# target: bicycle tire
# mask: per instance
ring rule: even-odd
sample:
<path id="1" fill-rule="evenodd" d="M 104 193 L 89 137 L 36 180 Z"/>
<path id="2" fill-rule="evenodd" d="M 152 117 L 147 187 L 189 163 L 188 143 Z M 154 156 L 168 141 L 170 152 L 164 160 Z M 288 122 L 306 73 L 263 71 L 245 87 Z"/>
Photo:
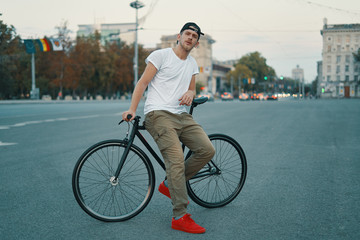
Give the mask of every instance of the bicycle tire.
<path id="1" fill-rule="evenodd" d="M 239 143 L 229 136 L 222 134 L 211 134 L 209 137 L 215 149 L 215 154 L 211 161 L 202 168 L 199 173 L 187 182 L 188 194 L 193 201 L 201 206 L 208 208 L 215 208 L 225 206 L 235 199 L 243 188 L 245 182 L 247 171 L 247 163 L 245 154 Z M 204 173 L 208 175 L 202 177 L 198 177 L 200 173 Z M 192 151 L 189 151 L 186 158 L 190 157 Z M 210 172 L 218 172 L 215 174 L 210 174 Z"/>
<path id="2" fill-rule="evenodd" d="M 136 145 L 132 145 L 119 176 L 117 182 L 112 181 L 113 177 L 121 158 L 122 154 L 127 146 L 127 142 L 120 140 L 106 140 L 98 143 L 92 146 L 84 152 L 78 160 L 75 166 L 72 177 L 72 186 L 74 195 L 78 203 L 85 212 L 91 216 L 99 220 L 109 222 L 125 221 L 139 214 L 148 204 L 154 192 L 155 178 L 154 170 L 152 164 L 146 154 Z"/>

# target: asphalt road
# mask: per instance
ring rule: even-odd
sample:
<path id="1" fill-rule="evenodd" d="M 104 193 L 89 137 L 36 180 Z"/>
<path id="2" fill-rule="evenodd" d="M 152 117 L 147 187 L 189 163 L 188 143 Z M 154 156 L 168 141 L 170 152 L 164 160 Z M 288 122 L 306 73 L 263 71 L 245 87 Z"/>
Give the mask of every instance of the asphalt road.
<path id="1" fill-rule="evenodd" d="M 126 125 L 117 126 L 121 112 L 130 105 L 127 101 L 78 102 L 10 104 L 0 104 L 0 239 L 190 239 L 360 239 L 359 227 L 360 219 L 360 100 L 352 99 L 334 100 L 282 100 L 274 102 L 209 102 L 195 109 L 195 117 L 208 133 L 225 133 L 239 141 L 245 151 L 248 162 L 248 175 L 243 190 L 233 202 L 223 208 L 205 209 L 190 201 L 189 211 L 197 222 L 208 229 L 204 235 L 192 235 L 171 229 L 171 204 L 168 199 L 156 192 L 147 208 L 137 216 L 125 222 L 105 223 L 90 217 L 79 207 L 72 193 L 71 182 L 72 170 L 78 158 L 85 149 L 99 141 L 112 138 L 124 138 Z M 153 160 L 157 175 L 157 185 L 163 179 L 164 173 Z"/>

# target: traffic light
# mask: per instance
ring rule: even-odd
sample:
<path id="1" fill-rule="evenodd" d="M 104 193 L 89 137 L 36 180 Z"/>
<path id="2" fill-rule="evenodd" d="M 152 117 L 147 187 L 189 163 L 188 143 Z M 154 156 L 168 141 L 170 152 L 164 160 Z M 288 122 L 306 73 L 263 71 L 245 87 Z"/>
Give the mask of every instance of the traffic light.
<path id="1" fill-rule="evenodd" d="M 265 82 L 268 78 L 267 76 L 264 76 L 264 77 Z"/>
<path id="2" fill-rule="evenodd" d="M 322 93 L 326 92 L 325 91 L 325 88 L 322 88 Z"/>
<path id="3" fill-rule="evenodd" d="M 280 76 L 280 80 L 283 80 L 283 76 Z"/>

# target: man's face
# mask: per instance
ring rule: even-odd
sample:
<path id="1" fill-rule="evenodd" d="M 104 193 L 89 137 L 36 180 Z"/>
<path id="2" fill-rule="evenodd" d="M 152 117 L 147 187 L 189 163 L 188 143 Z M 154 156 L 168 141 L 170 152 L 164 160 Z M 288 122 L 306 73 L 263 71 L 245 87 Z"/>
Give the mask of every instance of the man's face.
<path id="1" fill-rule="evenodd" d="M 183 33 L 178 35 L 178 40 L 181 47 L 185 50 L 189 52 L 196 46 L 199 44 L 198 39 L 198 35 L 195 31 L 187 29 L 182 32 Z"/>

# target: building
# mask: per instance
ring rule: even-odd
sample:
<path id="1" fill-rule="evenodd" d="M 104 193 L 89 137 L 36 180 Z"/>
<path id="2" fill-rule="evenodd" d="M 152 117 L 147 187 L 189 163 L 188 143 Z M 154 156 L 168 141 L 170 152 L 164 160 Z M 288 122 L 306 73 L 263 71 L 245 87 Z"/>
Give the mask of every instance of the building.
<path id="1" fill-rule="evenodd" d="M 298 85 L 299 89 L 299 97 L 300 97 L 302 92 L 304 96 L 304 85 L 305 87 L 304 78 L 304 70 L 297 65 L 297 67 L 296 68 L 292 70 L 292 79 L 294 79 Z"/>
<path id="2" fill-rule="evenodd" d="M 217 91 L 217 85 L 218 87 L 217 79 L 219 79 L 219 76 L 213 74 L 219 74 L 218 70 L 214 71 L 213 67 L 212 54 L 212 44 L 216 42 L 209 35 L 205 35 L 200 38 L 200 43 L 198 47 L 193 49 L 190 54 L 196 60 L 199 67 L 199 74 L 196 81 L 201 83 L 204 88 L 204 91 L 209 91 L 215 94 Z M 157 48 L 167 48 L 169 47 L 174 48 L 177 43 L 177 34 L 173 35 L 161 36 L 161 43 L 157 45 Z"/>
<path id="3" fill-rule="evenodd" d="M 331 25 L 327 24 L 327 19 L 324 19 L 323 29 L 320 31 L 323 38 L 322 58 L 322 62 L 317 65 L 322 67 L 321 73 L 318 69 L 318 91 L 317 95 L 321 97 L 360 97 L 360 83 L 359 79 L 360 71 L 360 63 L 355 62 L 353 55 L 360 48 L 360 24 L 341 24 Z"/>
<path id="4" fill-rule="evenodd" d="M 122 41 L 129 45 L 133 44 L 135 40 L 135 27 L 136 29 L 135 23 L 115 23 L 113 24 L 98 24 L 82 25 L 78 25 L 79 28 L 77 32 L 77 36 L 89 36 L 97 31 L 100 33 L 101 37 L 101 43 L 103 46 L 107 42 Z"/>

